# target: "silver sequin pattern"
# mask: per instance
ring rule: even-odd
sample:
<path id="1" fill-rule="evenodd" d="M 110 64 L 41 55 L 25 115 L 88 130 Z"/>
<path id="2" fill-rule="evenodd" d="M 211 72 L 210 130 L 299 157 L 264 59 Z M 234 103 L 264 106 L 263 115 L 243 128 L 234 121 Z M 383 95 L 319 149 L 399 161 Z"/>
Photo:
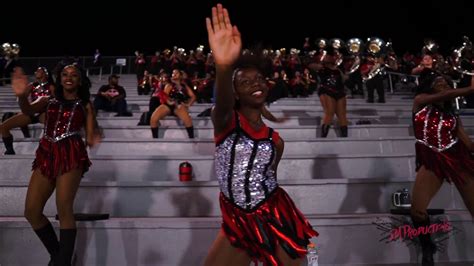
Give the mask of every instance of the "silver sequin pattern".
<path id="1" fill-rule="evenodd" d="M 48 133 L 48 123 L 46 123 L 43 132 L 43 138 L 44 138 L 51 142 L 57 142 L 66 138 L 77 135 L 81 135 L 81 131 L 76 131 L 70 132 L 70 127 L 75 113 L 75 109 L 79 106 L 80 106 L 80 100 L 77 100 L 74 104 L 74 105 L 71 111 L 71 114 L 67 122 L 68 123 L 60 123 L 63 110 L 63 106 L 61 103 L 56 120 L 55 125 L 53 132 L 53 136 L 50 136 L 46 133 Z M 50 99 L 49 104 L 55 103 L 59 102 L 55 99 Z M 61 131 L 65 132 L 62 134 L 58 134 L 56 133 Z M 63 131 L 62 128 L 66 128 Z"/>
<path id="2" fill-rule="evenodd" d="M 267 190 L 267 193 L 271 193 L 278 185 L 276 180 L 275 171 L 271 168 L 275 162 L 275 155 L 272 157 L 274 150 L 271 140 L 264 140 L 256 142 L 242 134 L 238 139 L 235 148 L 234 164 L 232 174 L 232 193 L 234 203 L 238 206 L 245 209 L 251 209 L 265 200 L 265 186 Z M 215 165 L 216 173 L 221 190 L 227 198 L 230 198 L 228 186 L 229 170 L 231 165 L 230 161 L 233 143 L 237 133 L 234 133 L 229 136 L 216 148 L 215 161 Z M 248 182 L 250 195 L 250 200 L 247 204 L 245 187 L 246 173 L 248 168 L 254 145 L 258 145 L 255 157 Z"/>
<path id="3" fill-rule="evenodd" d="M 435 151 L 440 152 L 450 149 L 454 145 L 458 142 L 457 136 L 453 136 L 448 130 L 447 134 L 449 139 L 449 143 L 443 146 L 442 141 L 441 131 L 445 122 L 443 114 L 440 115 L 440 119 L 436 128 L 437 132 L 437 136 L 438 144 L 437 146 L 431 145 L 428 140 L 429 123 L 431 116 L 432 112 L 438 113 L 439 111 L 433 109 L 432 105 L 428 105 L 421 110 L 416 113 L 417 114 L 427 110 L 427 114 L 426 114 L 424 122 L 423 135 L 423 140 L 417 139 L 416 138 L 416 142 L 424 145 Z M 453 129 L 457 127 L 457 122 L 458 121 L 454 120 L 454 124 L 452 126 Z"/>

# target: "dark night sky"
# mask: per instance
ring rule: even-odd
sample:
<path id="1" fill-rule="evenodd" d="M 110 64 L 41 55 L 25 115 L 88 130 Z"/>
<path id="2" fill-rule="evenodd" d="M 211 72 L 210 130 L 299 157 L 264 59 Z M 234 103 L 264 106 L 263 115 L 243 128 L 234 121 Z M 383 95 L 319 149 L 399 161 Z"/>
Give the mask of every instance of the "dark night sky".
<path id="1" fill-rule="evenodd" d="M 132 55 L 135 50 L 143 50 L 147 53 L 151 53 L 157 48 L 170 48 L 175 45 L 193 50 L 199 44 L 207 44 L 204 18 L 210 15 L 210 8 L 218 1 L 191 0 L 166 2 L 162 0 L 152 2 L 123 0 L 119 3 L 101 2 L 99 8 L 89 1 L 73 1 L 57 3 L 54 7 L 60 11 L 52 11 L 53 4 L 42 1 L 37 4 L 29 4 L 17 0 L 22 6 L 8 7 L 2 3 L 2 13 L 0 17 L 0 42 L 18 42 L 22 48 L 21 56 L 93 55 L 95 48 L 100 48 L 103 55 Z M 465 0 L 443 1 L 439 4 L 432 1 L 375 1 L 371 0 L 343 1 L 280 1 L 239 0 L 221 1 L 229 9 L 233 23 L 239 27 L 246 46 L 261 42 L 274 48 L 287 47 L 301 48 L 305 36 L 330 38 L 339 37 L 345 40 L 352 37 L 367 38 L 375 35 L 385 40 L 391 37 L 396 52 L 401 53 L 408 49 L 417 52 L 422 48 L 424 36 L 434 38 L 445 51 L 460 44 L 462 35 L 467 35 L 474 39 L 474 25 L 473 21 L 474 9 L 474 1 Z M 30 25 L 25 27 L 19 24 Z"/>

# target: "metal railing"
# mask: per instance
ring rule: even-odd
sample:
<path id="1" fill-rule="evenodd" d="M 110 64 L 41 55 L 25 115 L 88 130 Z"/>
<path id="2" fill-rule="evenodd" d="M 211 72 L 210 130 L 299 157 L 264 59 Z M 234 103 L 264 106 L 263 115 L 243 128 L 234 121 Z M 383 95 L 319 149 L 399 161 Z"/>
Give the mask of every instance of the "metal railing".
<path id="1" fill-rule="evenodd" d="M 9 81 L 12 79 L 10 78 L 0 78 L 0 86 L 5 86 L 6 83 L 4 82 Z"/>
<path id="2" fill-rule="evenodd" d="M 94 66 L 96 67 L 92 67 L 86 68 L 86 76 L 89 77 L 91 76 L 91 72 L 94 70 L 99 70 L 98 77 L 99 75 L 99 79 L 97 80 L 101 81 L 102 80 L 103 68 L 102 66 Z"/>
<path id="3" fill-rule="evenodd" d="M 88 68 L 90 72 L 98 67 L 103 67 L 101 75 L 110 74 L 114 74 L 114 70 L 118 70 L 117 74 L 136 74 L 134 65 L 135 56 L 105 56 L 101 58 L 102 63 L 101 66 L 94 66 L 94 56 L 81 56 L 73 58 L 68 58 L 68 61 L 72 62 L 76 62 L 87 70 Z M 52 71 L 57 67 L 59 62 L 65 59 L 65 57 L 19 57 L 19 64 L 22 66 L 26 73 L 31 74 L 35 71 L 38 66 L 42 66 Z M 117 59 L 126 59 L 126 65 L 117 65 Z M 110 68 L 110 73 L 103 73 Z"/>
<path id="4" fill-rule="evenodd" d="M 406 74 L 395 72 L 391 72 L 387 71 L 388 80 L 390 91 L 393 94 L 395 91 L 394 87 L 396 87 L 393 76 L 396 76 L 401 77 L 398 82 L 400 83 L 402 79 L 406 79 L 411 80 L 417 87 L 419 84 L 419 75 L 414 75 Z M 466 99 L 463 97 L 456 97 L 454 101 L 457 110 L 459 110 L 463 108 L 465 108 L 466 103 Z M 460 81 L 461 80 L 452 80 L 453 84 L 453 88 L 455 89 L 457 88 Z"/>
<path id="5" fill-rule="evenodd" d="M 392 95 L 395 91 L 396 84 L 403 83 L 401 84 L 406 84 L 413 83 L 417 86 L 419 83 L 418 78 L 419 80 L 419 75 L 414 75 L 401 73 L 399 72 L 387 71 L 386 73 L 388 77 L 388 82 L 391 94 L 392 92 Z M 394 80 L 394 76 L 399 78 Z M 399 82 L 394 82 L 397 81 Z"/>

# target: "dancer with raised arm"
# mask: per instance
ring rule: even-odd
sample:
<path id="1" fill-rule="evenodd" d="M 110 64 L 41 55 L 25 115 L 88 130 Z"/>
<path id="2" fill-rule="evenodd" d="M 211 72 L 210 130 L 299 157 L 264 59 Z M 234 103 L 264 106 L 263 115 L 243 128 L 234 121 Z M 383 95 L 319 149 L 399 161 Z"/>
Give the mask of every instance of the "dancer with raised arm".
<path id="1" fill-rule="evenodd" d="M 318 235 L 284 190 L 279 187 L 277 180 L 277 167 L 284 151 L 284 143 L 277 132 L 265 125 L 262 120 L 262 112 L 268 92 L 262 64 L 266 61 L 256 54 L 241 55 L 241 37 L 237 27 L 231 24 L 228 11 L 219 4 L 212 9 L 212 19 L 206 18 L 210 46 L 213 52 L 217 72 L 216 87 L 216 103 L 211 115 L 213 124 L 216 147 L 215 157 L 216 173 L 220 188 L 220 203 L 223 221 L 222 228 L 210 250 L 205 262 L 205 266 L 238 265 L 249 265 L 251 261 L 260 261 L 267 265 L 300 265 L 306 253 L 306 247 L 312 237 Z"/>
<path id="2" fill-rule="evenodd" d="M 35 124 L 40 122 L 44 122 L 44 113 L 38 113 L 31 115 L 27 115 L 21 112 L 20 112 L 3 121 L 0 125 L 0 133 L 6 149 L 4 153 L 6 155 L 14 155 L 15 153 L 13 143 L 14 138 L 10 131 L 12 128 L 21 128 L 25 137 L 30 137 L 28 126 L 30 124 Z M 44 67 L 38 67 L 35 73 L 35 81 L 28 85 L 30 102 L 33 102 L 44 96 L 50 96 L 54 95 L 54 86 L 52 78 L 50 75 L 48 70 Z"/>
<path id="3" fill-rule="evenodd" d="M 86 148 L 86 144 L 91 147 L 98 143 L 100 136 L 95 127 L 97 123 L 92 105 L 90 101 L 90 83 L 84 72 L 74 65 L 68 65 L 63 68 L 57 83 L 54 98 L 43 97 L 30 104 L 27 98 L 28 86 L 28 80 L 20 68 L 15 71 L 12 80 L 12 87 L 15 93 L 19 98 L 19 103 L 23 113 L 29 115 L 37 113 L 46 112 L 43 136 L 40 141 L 33 164 L 33 171 L 28 188 L 25 205 L 25 216 L 52 258 L 48 265 L 70 266 L 73 254 L 76 236 L 76 225 L 73 210 L 74 199 L 82 177 L 91 164 L 89 160 Z M 44 205 L 56 189 L 56 203 L 60 226 L 60 237 L 59 242 L 53 228 L 47 217 L 43 213 Z M 81 131 L 85 127 L 86 137 L 86 143 L 82 140 Z"/>
<path id="4" fill-rule="evenodd" d="M 455 114 L 452 102 L 456 97 L 468 95 L 474 93 L 473 85 L 467 88 L 453 89 L 450 79 L 429 68 L 422 71 L 420 78 L 420 83 L 413 104 L 413 125 L 415 133 L 416 165 L 417 173 L 412 195 L 411 215 L 415 228 L 426 227 L 430 225 L 427 209 L 432 199 L 442 186 L 444 180 L 454 183 L 459 191 L 470 214 L 474 217 L 474 159 L 471 154 L 474 150 L 474 145 L 463 127 L 459 116 Z M 436 250 L 429 234 L 420 234 L 419 238 L 422 249 L 422 266 L 434 265 L 433 254 Z"/>

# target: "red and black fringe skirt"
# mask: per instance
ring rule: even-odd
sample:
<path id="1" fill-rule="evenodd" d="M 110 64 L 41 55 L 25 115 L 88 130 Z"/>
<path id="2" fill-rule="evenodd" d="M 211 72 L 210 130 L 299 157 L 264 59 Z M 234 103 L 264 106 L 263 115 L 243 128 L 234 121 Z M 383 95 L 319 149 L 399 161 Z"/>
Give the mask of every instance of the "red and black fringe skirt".
<path id="1" fill-rule="evenodd" d="M 464 184 L 466 180 L 461 173 L 464 173 L 474 177 L 474 159 L 467 147 L 462 141 L 459 141 L 447 150 L 439 152 L 432 149 L 421 143 L 415 143 L 416 153 L 416 171 L 423 165 L 428 170 L 430 170 L 435 173 L 438 178 L 445 179 L 449 182 L 453 182 L 457 184 Z"/>
<path id="2" fill-rule="evenodd" d="M 68 172 L 74 169 L 83 169 L 83 174 L 87 171 L 91 164 L 87 152 L 85 144 L 80 136 L 71 136 L 57 142 L 51 142 L 43 137 L 40 141 L 39 146 L 36 152 L 36 156 L 32 167 L 33 171 L 39 169 L 44 176 L 51 180 L 55 179 L 60 175 Z"/>
<path id="3" fill-rule="evenodd" d="M 220 205 L 223 218 L 222 229 L 233 246 L 245 250 L 254 262 L 260 261 L 267 265 L 282 265 L 276 256 L 276 251 L 277 245 L 280 245 L 290 257 L 294 259 L 306 256 L 306 248 L 309 243 L 310 238 L 318 235 L 303 215 L 296 207 L 291 199 L 285 191 L 278 187 L 272 193 L 266 201 L 255 209 L 250 211 L 246 211 L 232 203 L 225 197 L 223 193 L 220 194 Z"/>

